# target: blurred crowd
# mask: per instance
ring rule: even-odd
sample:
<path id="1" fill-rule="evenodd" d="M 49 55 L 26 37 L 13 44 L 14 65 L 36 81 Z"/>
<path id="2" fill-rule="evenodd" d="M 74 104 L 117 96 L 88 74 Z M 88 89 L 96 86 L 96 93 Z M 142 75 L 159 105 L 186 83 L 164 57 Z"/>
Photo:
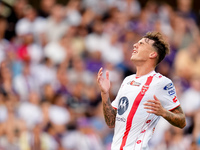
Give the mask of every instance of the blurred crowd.
<path id="1" fill-rule="evenodd" d="M 110 146 L 112 141 L 113 129 L 109 129 L 104 122 L 100 93 L 96 83 L 96 76 L 100 67 L 109 70 L 111 82 L 110 99 L 114 100 L 121 83 L 125 76 L 135 73 L 135 67 L 130 60 L 131 55 L 134 43 L 138 41 L 146 32 L 155 30 L 161 32 L 170 44 L 171 53 L 166 57 L 162 63 L 157 66 L 156 71 L 170 78 L 174 83 L 178 97 L 181 103 L 183 110 L 186 115 L 187 125 L 183 130 L 173 127 L 163 119 L 161 119 L 155 131 L 154 136 L 150 143 L 150 150 L 198 150 L 200 146 L 200 37 L 199 15 L 193 12 L 192 5 L 193 0 L 177 0 L 177 9 L 166 3 L 157 1 L 150 0 L 142 7 L 139 0 L 70 0 L 65 4 L 60 4 L 55 0 L 40 0 L 39 8 L 35 8 L 30 4 L 28 0 L 2 0 L 0 3 L 0 34 L 0 150 L 110 150 Z"/>

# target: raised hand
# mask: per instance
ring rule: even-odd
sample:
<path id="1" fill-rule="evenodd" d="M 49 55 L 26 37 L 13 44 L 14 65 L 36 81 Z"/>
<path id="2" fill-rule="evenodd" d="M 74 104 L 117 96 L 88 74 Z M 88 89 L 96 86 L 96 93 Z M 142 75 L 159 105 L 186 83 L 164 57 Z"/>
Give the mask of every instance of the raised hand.
<path id="1" fill-rule="evenodd" d="M 154 100 L 147 100 L 147 103 L 144 103 L 145 107 L 143 108 L 147 109 L 148 114 L 149 113 L 152 113 L 158 116 L 162 116 L 165 111 L 161 104 L 161 103 L 155 95 L 154 96 Z"/>
<path id="2" fill-rule="evenodd" d="M 117 109 L 114 109 L 111 104 L 111 102 L 109 96 L 110 82 L 109 77 L 109 73 L 110 72 L 106 71 L 106 78 L 105 78 L 102 76 L 103 72 L 102 73 L 103 68 L 100 68 L 99 72 L 98 73 L 97 80 L 99 87 L 101 91 L 101 95 L 103 104 L 103 108 L 104 116 L 106 123 L 110 128 L 114 128 L 115 124 L 115 120 L 117 111 Z"/>
<path id="3" fill-rule="evenodd" d="M 162 107 L 161 103 L 158 98 L 154 95 L 154 100 L 147 100 L 146 104 L 145 102 L 144 104 L 144 108 L 148 110 L 147 111 L 148 113 L 152 113 L 158 116 L 162 116 L 165 119 L 171 124 L 175 126 L 180 128 L 184 128 L 186 124 L 185 117 L 184 113 L 183 112 L 181 107 L 179 106 L 170 111 L 167 110 Z"/>
<path id="4" fill-rule="evenodd" d="M 106 71 L 106 78 L 105 78 L 101 75 L 103 74 L 103 70 L 102 66 L 99 70 L 97 78 L 97 81 L 100 89 L 102 93 L 106 93 L 105 94 L 109 92 L 110 86 L 109 73 L 110 72 Z"/>

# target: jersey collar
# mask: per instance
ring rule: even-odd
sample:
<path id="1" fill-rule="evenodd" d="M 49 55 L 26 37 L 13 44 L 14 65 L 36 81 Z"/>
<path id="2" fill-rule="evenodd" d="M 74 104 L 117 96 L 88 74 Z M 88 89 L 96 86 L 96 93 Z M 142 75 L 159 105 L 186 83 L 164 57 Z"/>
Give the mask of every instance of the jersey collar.
<path id="1" fill-rule="evenodd" d="M 145 75 L 140 76 L 136 76 L 135 74 L 135 79 L 137 79 L 141 78 L 145 76 L 148 76 L 156 74 L 155 70 L 152 71 Z"/>

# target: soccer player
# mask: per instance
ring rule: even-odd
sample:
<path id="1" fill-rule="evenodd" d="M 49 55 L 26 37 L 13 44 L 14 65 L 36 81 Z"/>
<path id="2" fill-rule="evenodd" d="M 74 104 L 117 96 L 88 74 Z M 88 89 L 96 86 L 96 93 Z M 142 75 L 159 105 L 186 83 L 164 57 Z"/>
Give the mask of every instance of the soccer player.
<path id="1" fill-rule="evenodd" d="M 133 45 L 133 50 L 131 60 L 136 67 L 136 74 L 131 75 L 126 77 L 123 81 L 117 95 L 115 99 L 111 104 L 109 97 L 109 92 L 110 86 L 109 73 L 110 72 L 106 71 L 106 77 L 102 77 L 103 71 L 101 67 L 98 73 L 97 81 L 101 91 L 101 95 L 103 104 L 104 117 L 107 124 L 110 128 L 114 128 L 114 135 L 111 148 L 113 150 L 148 150 L 148 142 L 152 136 L 160 117 L 162 117 L 167 120 L 171 124 L 180 128 L 184 128 L 186 124 L 185 120 L 185 116 L 181 108 L 179 100 L 177 98 L 175 88 L 171 80 L 164 76 L 154 71 L 157 64 L 161 62 L 164 59 L 165 55 L 169 53 L 169 47 L 167 42 L 163 39 L 162 35 L 158 32 L 148 32 L 140 41 Z"/>

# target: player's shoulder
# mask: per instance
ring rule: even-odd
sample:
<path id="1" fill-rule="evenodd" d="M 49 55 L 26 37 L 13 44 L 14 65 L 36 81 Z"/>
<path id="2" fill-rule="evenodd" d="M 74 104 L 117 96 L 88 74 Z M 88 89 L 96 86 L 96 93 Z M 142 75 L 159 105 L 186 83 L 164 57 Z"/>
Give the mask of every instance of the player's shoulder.
<path id="1" fill-rule="evenodd" d="M 169 85 L 169 87 L 172 86 L 173 86 L 172 80 L 169 78 L 159 73 L 156 73 L 154 76 L 157 81 L 158 79 L 158 85 L 163 86 L 167 86 L 166 89 Z"/>

